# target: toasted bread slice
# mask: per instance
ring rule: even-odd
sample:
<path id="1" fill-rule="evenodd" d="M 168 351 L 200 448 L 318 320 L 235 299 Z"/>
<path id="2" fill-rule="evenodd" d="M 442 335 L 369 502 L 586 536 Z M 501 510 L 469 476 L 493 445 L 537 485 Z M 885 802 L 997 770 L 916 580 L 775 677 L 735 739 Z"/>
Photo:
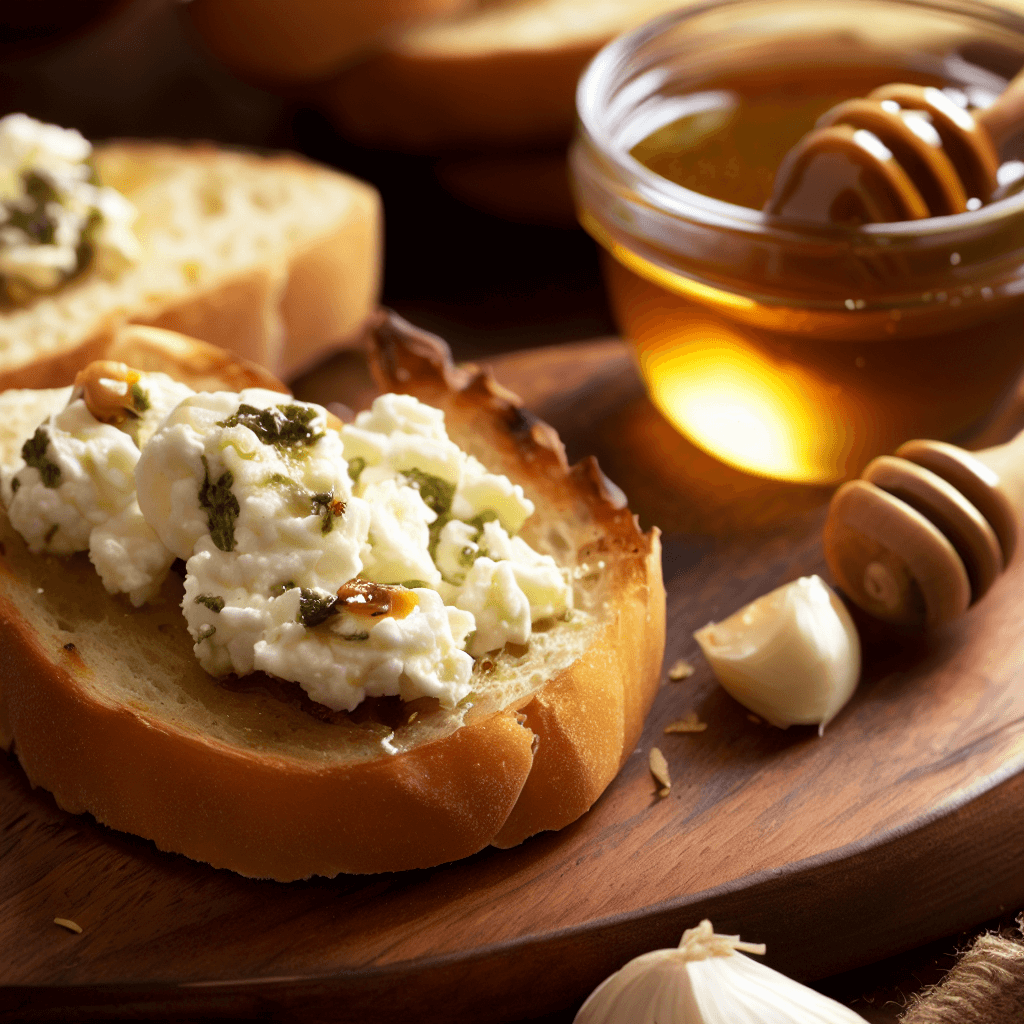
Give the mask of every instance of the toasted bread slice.
<path id="1" fill-rule="evenodd" d="M 634 747 L 657 688 L 664 643 L 664 604 L 658 532 L 644 533 L 592 459 L 569 468 L 555 431 L 531 417 L 487 374 L 454 369 L 444 342 L 383 313 L 373 327 L 372 362 L 381 389 L 406 391 L 444 410 L 450 436 L 489 467 L 520 482 L 538 509 L 523 529 L 523 538 L 574 571 L 577 614 L 533 633 L 528 645 L 477 659 L 472 698 L 449 712 L 431 700 L 369 699 L 352 713 L 324 713 L 295 686 L 260 675 L 217 681 L 198 667 L 180 610 L 181 582 L 171 574 L 160 601 L 136 610 L 106 594 L 85 555 L 64 559 L 33 556 L 3 518 L 0 569 L 0 739 L 14 750 L 33 784 L 50 790 L 65 810 L 91 813 L 103 824 L 155 840 L 156 846 L 247 875 L 283 880 L 425 867 L 462 858 L 490 844 L 507 848 L 542 830 L 561 828 L 584 813 L 606 788 Z"/>
<path id="2" fill-rule="evenodd" d="M 52 386 L 94 358 L 113 328 L 128 321 L 178 330 L 222 346 L 287 378 L 309 366 L 332 347 L 354 340 L 377 302 L 381 276 L 381 207 L 376 189 L 358 180 L 291 155 L 259 156 L 204 145 L 182 146 L 120 141 L 95 149 L 98 178 L 124 193 L 139 210 L 135 229 L 145 252 L 141 261 L 110 281 L 88 270 L 57 291 L 23 306 L 0 311 L 0 389 Z"/>
<path id="3" fill-rule="evenodd" d="M 347 69 L 312 92 L 341 130 L 362 143 L 407 151 L 433 153 L 454 149 L 542 147 L 567 143 L 574 119 L 576 82 L 586 65 L 603 44 L 656 16 L 686 5 L 676 0 L 512 0 L 481 5 L 454 17 L 407 29 L 376 55 Z"/>
<path id="4" fill-rule="evenodd" d="M 286 4 L 276 0 L 192 0 L 185 9 L 190 21 L 214 56 L 239 76 L 265 84 L 280 85 L 320 78 L 413 23 L 443 17 L 470 5 L 474 0 L 346 0 L 341 3 L 325 3 L 321 0 L 294 0 Z"/>

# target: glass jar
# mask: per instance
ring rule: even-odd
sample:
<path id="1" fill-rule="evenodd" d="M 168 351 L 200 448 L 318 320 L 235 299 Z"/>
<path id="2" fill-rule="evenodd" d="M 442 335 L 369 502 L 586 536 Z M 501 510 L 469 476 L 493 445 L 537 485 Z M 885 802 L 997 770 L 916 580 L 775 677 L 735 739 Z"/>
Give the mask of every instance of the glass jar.
<path id="1" fill-rule="evenodd" d="M 759 211 L 779 158 L 839 99 L 864 95 L 877 85 L 899 81 L 942 86 L 973 106 L 989 104 L 1024 62 L 1024 18 L 969 0 L 770 0 L 725 0 L 674 13 L 612 42 L 598 54 L 577 87 L 579 125 L 570 160 L 579 218 L 604 249 L 609 297 L 622 332 L 631 341 L 652 402 L 687 438 L 720 459 L 754 474 L 823 485 L 856 476 L 870 459 L 913 437 L 954 438 L 979 425 L 1015 384 L 1024 366 L 1024 192 L 957 215 L 857 227 L 808 223 L 770 216 Z"/>

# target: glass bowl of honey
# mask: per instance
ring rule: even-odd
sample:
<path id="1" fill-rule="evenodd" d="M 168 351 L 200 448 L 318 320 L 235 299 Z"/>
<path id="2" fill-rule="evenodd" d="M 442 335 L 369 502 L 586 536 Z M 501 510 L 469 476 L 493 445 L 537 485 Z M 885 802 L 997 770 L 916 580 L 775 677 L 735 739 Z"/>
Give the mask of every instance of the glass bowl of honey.
<path id="1" fill-rule="evenodd" d="M 907 221 L 853 225 L 787 219 L 762 212 L 782 157 L 837 103 L 896 81 L 937 88 L 966 110 L 990 105 L 1024 63 L 1024 18 L 985 4 L 960 0 L 721 0 L 670 14 L 610 43 L 597 56 L 578 85 L 578 128 L 569 159 L 580 222 L 603 248 L 608 295 L 621 330 L 631 342 L 652 403 L 684 436 L 722 461 L 754 474 L 810 484 L 830 484 L 856 476 L 870 459 L 914 437 L 964 440 L 1012 393 L 1024 369 L 1024 190 L 984 203 L 972 196 L 966 212 Z M 1021 139 L 1011 139 L 1000 157 L 1010 169 L 1024 152 Z"/>

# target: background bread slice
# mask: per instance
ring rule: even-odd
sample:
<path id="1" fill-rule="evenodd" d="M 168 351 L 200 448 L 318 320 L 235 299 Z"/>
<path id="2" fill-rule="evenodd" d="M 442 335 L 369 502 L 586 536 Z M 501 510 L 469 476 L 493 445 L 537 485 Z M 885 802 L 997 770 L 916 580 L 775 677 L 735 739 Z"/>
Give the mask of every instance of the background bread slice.
<path id="1" fill-rule="evenodd" d="M 567 142 L 573 124 L 575 84 L 589 60 L 604 43 L 656 16 L 684 5 L 677 0 L 514 0 L 506 3 L 488 4 L 455 17 L 408 29 L 374 56 L 350 68 L 315 90 L 315 96 L 342 132 L 365 144 L 433 154 L 444 150 L 549 146 Z"/>
<path id="2" fill-rule="evenodd" d="M 151 838 L 158 846 L 246 874 L 287 880 L 321 874 L 399 870 L 456 860 L 492 843 L 507 847 L 542 829 L 559 828 L 589 809 L 633 749 L 657 687 L 664 639 L 664 598 L 657 531 L 645 534 L 591 460 L 569 469 L 554 431 L 529 417 L 489 376 L 454 370 L 440 341 L 385 315 L 375 326 L 375 367 L 382 387 L 410 391 L 445 408 L 451 436 L 495 469 L 511 473 L 539 505 L 526 539 L 578 568 L 578 599 L 591 614 L 537 633 L 526 649 L 507 649 L 478 665 L 476 700 L 453 713 L 421 700 L 410 706 L 372 700 L 351 715 L 314 717 L 294 689 L 257 676 L 225 685 L 199 670 L 178 607 L 180 582 L 169 580 L 163 601 L 134 613 L 106 596 L 85 559 L 34 559 L 4 521 L 0 570 L 0 738 L 14 749 L 31 781 L 53 792 L 62 808 L 90 812 L 104 824 Z"/>
<path id="3" fill-rule="evenodd" d="M 267 83 L 307 81 L 324 76 L 379 41 L 418 21 L 441 17 L 468 6 L 473 0 L 343 0 L 339 2 L 308 0 L 194 0 L 184 8 L 190 21 L 214 56 L 241 77 Z"/>
<path id="4" fill-rule="evenodd" d="M 291 155 L 259 156 L 201 145 L 183 146 L 120 141 L 95 150 L 99 179 L 125 193 L 140 211 L 136 229 L 145 250 L 142 261 L 111 282 L 88 271 L 54 294 L 43 296 L 27 306 L 0 312 L 0 388 L 51 386 L 94 358 L 112 330 L 124 322 L 139 322 L 179 330 L 224 347 L 287 378 L 315 362 L 327 349 L 354 340 L 378 298 L 381 275 L 381 212 L 378 192 L 366 183 Z"/>

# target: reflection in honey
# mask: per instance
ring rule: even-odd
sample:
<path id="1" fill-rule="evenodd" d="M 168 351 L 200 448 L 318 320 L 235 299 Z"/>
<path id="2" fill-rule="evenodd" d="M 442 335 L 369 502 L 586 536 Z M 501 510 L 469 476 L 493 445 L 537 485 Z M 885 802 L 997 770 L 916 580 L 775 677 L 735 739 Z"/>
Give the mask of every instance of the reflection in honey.
<path id="1" fill-rule="evenodd" d="M 613 264 L 610 291 L 617 304 L 616 314 L 636 346 L 638 361 L 651 398 L 662 414 L 697 446 L 725 462 L 747 472 L 807 483 L 830 483 L 846 476 L 853 436 L 848 435 L 837 407 L 837 388 L 807 368 L 759 349 L 741 328 L 724 317 L 711 316 L 706 308 L 676 296 Z M 639 262 L 630 254 L 622 254 L 631 262 Z"/>
<path id="2" fill-rule="evenodd" d="M 651 399 L 666 418 L 697 446 L 724 462 L 751 473 L 808 484 L 828 484 L 856 476 L 873 456 L 892 451 L 910 437 L 952 438 L 984 417 L 1020 375 L 1024 354 L 1022 300 L 978 300 L 971 305 L 886 316 L 885 331 L 869 311 L 848 313 L 851 324 L 864 317 L 865 335 L 862 339 L 834 313 L 800 312 L 801 333 L 773 328 L 782 313 L 657 268 L 613 243 L 606 270 L 613 311 L 626 336 L 630 338 Z"/>

